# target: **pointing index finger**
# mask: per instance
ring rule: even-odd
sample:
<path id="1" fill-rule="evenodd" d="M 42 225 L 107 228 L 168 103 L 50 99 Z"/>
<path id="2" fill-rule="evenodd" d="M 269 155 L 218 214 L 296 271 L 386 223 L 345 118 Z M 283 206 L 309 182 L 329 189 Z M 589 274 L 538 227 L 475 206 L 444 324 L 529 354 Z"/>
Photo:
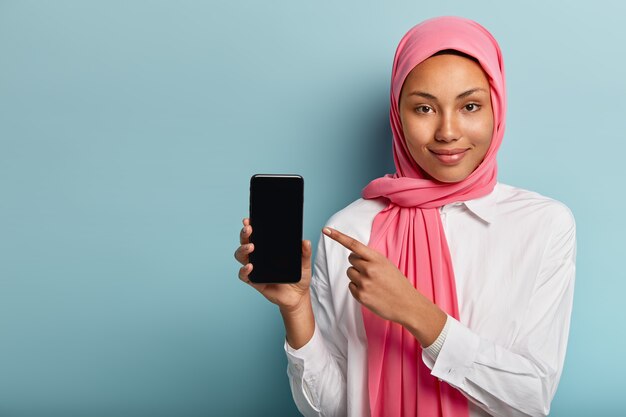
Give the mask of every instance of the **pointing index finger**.
<path id="1" fill-rule="evenodd" d="M 336 241 L 349 250 L 354 253 L 364 258 L 370 258 L 371 249 L 359 241 L 334 229 L 326 227 L 321 231 L 327 236 Z"/>

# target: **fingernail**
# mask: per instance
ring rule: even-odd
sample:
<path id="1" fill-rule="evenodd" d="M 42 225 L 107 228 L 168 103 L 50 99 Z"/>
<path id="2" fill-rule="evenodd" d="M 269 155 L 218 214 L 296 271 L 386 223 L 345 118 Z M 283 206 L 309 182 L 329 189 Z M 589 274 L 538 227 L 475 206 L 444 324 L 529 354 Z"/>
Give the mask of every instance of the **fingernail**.
<path id="1" fill-rule="evenodd" d="M 331 235 L 331 230 L 328 228 L 326 227 L 322 229 L 323 233 L 329 236 Z"/>

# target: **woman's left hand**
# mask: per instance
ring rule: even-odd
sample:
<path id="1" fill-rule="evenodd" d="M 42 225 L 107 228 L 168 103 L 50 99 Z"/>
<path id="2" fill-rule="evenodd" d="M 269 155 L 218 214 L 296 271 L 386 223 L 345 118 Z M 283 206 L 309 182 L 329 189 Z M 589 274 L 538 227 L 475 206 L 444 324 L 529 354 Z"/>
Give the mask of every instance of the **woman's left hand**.
<path id="1" fill-rule="evenodd" d="M 444 325 L 447 317 L 445 312 L 416 290 L 413 286 L 397 267 L 382 254 L 351 237 L 331 228 L 324 228 L 323 233 L 351 251 L 348 259 L 351 265 L 345 272 L 350 280 L 349 287 L 350 292 L 357 301 L 382 318 L 398 323 L 413 333 L 423 346 L 428 346 L 436 339 Z"/>
<path id="2" fill-rule="evenodd" d="M 349 289 L 356 300 L 382 318 L 403 324 L 403 312 L 408 312 L 414 309 L 420 295 L 403 274 L 385 256 L 355 239 L 336 230 L 325 227 L 322 232 L 351 251 L 348 259 L 351 266 L 347 269 L 346 274 L 350 280 Z"/>

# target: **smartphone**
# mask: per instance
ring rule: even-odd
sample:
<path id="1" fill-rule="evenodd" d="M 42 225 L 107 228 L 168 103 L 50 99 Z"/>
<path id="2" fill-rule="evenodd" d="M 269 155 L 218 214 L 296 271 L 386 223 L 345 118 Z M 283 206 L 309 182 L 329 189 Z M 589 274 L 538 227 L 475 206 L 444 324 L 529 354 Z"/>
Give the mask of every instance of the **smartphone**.
<path id="1" fill-rule="evenodd" d="M 250 182 L 250 197 L 249 216 L 252 229 L 250 240 L 254 245 L 254 251 L 249 255 L 253 268 L 249 276 L 250 280 L 255 283 L 295 283 L 300 281 L 301 275 L 304 180 L 298 175 L 258 174 L 252 176 Z"/>

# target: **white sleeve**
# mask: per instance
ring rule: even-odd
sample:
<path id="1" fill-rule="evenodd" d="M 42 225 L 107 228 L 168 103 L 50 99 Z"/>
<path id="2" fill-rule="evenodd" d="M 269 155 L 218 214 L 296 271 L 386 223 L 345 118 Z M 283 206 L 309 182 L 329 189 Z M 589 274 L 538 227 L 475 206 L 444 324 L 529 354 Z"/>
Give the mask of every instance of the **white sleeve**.
<path id="1" fill-rule="evenodd" d="M 346 357 L 347 341 L 345 337 L 340 331 L 336 320 L 329 282 L 325 243 L 325 239 L 322 235 L 318 247 L 311 286 L 311 293 L 315 322 L 315 330 L 312 339 L 305 345 L 297 350 L 290 347 L 285 340 L 285 346 L 288 362 L 287 372 L 294 401 L 300 412 L 305 416 L 345 416 L 347 412 L 346 393 Z"/>
<path id="2" fill-rule="evenodd" d="M 573 299 L 576 249 L 575 226 L 573 217 L 570 213 L 555 220 L 560 223 L 548 244 L 546 249 L 521 331 L 510 346 L 500 346 L 480 336 L 453 318 L 448 318 L 449 327 L 442 347 L 436 358 L 425 353 L 421 356 L 434 376 L 459 389 L 463 394 L 480 407 L 494 416 L 543 416 L 547 415 L 561 375 L 567 344 Z"/>

